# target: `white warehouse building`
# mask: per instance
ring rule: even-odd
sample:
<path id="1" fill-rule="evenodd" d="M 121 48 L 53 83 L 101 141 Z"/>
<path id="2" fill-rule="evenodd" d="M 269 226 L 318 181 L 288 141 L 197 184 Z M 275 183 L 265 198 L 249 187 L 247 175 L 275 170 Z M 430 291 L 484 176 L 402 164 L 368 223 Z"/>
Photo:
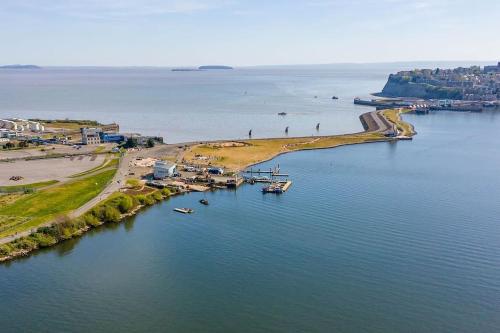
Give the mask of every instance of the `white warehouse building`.
<path id="1" fill-rule="evenodd" d="M 156 161 L 154 167 L 154 178 L 157 179 L 165 179 L 165 178 L 173 176 L 176 172 L 176 164 L 166 161 Z"/>

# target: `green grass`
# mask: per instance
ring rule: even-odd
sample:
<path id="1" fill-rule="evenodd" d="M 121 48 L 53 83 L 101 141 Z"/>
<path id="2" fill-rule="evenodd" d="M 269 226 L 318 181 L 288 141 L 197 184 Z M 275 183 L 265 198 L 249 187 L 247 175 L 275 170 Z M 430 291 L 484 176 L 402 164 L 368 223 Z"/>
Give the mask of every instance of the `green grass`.
<path id="1" fill-rule="evenodd" d="M 95 154 L 102 152 L 103 152 L 106 147 L 102 145 L 101 145 L 97 147 L 96 148 L 94 151 Z"/>
<path id="2" fill-rule="evenodd" d="M 93 168 L 70 176 L 69 178 L 76 178 L 91 174 L 109 167 L 117 167 L 118 165 L 119 159 L 115 158 L 110 160 L 105 160 L 102 164 Z"/>
<path id="3" fill-rule="evenodd" d="M 29 252 L 41 248 L 51 246 L 57 243 L 80 235 L 88 229 L 99 226 L 106 223 L 117 223 L 121 221 L 124 214 L 130 213 L 140 205 L 150 205 L 165 199 L 173 194 L 169 190 L 165 189 L 161 190 L 156 190 L 152 193 L 147 195 L 129 195 L 122 193 L 115 193 L 82 216 L 72 220 L 63 216 L 58 219 L 57 223 L 50 226 L 40 227 L 33 233 L 28 236 L 22 237 L 6 244 L 0 245 L 0 261 L 11 259 L 17 256 L 24 255 Z"/>
<path id="4" fill-rule="evenodd" d="M 99 194 L 112 179 L 117 169 L 113 169 L 54 187 L 36 192 L 32 194 L 26 195 L 10 204 L 0 208 L 0 237 L 4 236 L 35 227 L 56 217 L 67 213 L 81 206 Z M 13 216 L 18 222 L 12 220 Z"/>
<path id="5" fill-rule="evenodd" d="M 58 183 L 58 181 L 56 180 L 51 180 L 49 181 L 41 182 L 22 185 L 6 186 L 0 186 L 0 193 L 7 193 L 22 192 L 26 191 L 39 189 L 44 187 Z"/>

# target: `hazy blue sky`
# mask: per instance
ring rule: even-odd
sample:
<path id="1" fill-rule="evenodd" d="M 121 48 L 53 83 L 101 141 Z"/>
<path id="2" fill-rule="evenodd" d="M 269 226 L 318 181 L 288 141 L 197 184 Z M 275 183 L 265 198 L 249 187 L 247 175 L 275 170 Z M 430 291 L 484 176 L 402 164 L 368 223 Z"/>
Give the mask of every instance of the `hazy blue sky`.
<path id="1" fill-rule="evenodd" d="M 268 64 L 302 64 L 348 62 L 381 62 L 419 60 L 495 60 L 500 58 L 500 0 L 333 0 L 290 1 L 278 0 L 93 0 L 0 0 L 0 63 L 31 63 L 45 65 L 140 65 L 173 66 L 207 64 L 251 65 Z"/>

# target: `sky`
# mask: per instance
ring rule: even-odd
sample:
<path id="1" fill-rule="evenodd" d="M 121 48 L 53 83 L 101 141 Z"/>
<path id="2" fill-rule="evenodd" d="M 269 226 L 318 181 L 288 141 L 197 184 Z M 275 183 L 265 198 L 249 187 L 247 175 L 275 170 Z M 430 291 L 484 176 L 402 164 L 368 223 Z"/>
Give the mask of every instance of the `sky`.
<path id="1" fill-rule="evenodd" d="M 35 64 L 45 66 L 193 66 L 205 64 L 224 64 L 236 66 L 376 62 L 458 60 L 489 60 L 500 61 L 500 0 L 313 0 L 309 1 L 281 0 L 69 0 L 0 0 L 0 64 Z"/>

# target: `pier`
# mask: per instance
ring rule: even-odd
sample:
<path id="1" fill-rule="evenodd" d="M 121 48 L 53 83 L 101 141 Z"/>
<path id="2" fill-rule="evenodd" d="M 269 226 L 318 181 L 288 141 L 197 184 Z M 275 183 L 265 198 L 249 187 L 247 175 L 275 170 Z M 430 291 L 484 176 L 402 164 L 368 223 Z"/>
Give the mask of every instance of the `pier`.
<path id="1" fill-rule="evenodd" d="M 293 182 L 288 180 L 287 181 L 281 182 L 274 182 L 267 186 L 262 189 L 262 191 L 264 194 L 268 193 L 281 194 L 287 191 Z"/>

